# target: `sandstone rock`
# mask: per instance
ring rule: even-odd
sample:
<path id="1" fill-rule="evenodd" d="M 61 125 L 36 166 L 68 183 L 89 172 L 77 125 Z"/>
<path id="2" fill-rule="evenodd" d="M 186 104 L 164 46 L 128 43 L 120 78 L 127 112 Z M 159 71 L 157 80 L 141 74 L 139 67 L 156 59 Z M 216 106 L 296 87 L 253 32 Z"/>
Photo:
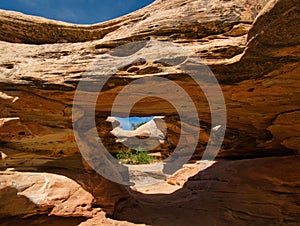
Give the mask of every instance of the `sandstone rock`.
<path id="1" fill-rule="evenodd" d="M 90 26 L 73 25 L 1 10 L 0 15 L 1 28 L 0 35 L 0 118 L 6 120 L 0 127 L 0 141 L 1 149 L 13 150 L 7 159 L 0 161 L 1 169 L 12 168 L 25 171 L 50 172 L 67 176 L 77 181 L 96 198 L 95 204 L 107 208 L 110 215 L 114 211 L 117 218 L 144 223 L 166 225 L 177 216 L 184 216 L 190 223 L 178 217 L 174 225 L 206 223 L 227 224 L 234 222 L 245 224 L 264 224 L 278 225 L 288 223 L 295 224 L 299 223 L 298 171 L 298 156 L 247 160 L 220 163 L 207 170 L 208 175 L 188 181 L 185 188 L 168 197 L 135 195 L 135 199 L 143 200 L 121 204 L 119 200 L 127 200 L 129 195 L 126 188 L 109 181 L 96 174 L 86 163 L 82 164 L 72 129 L 72 105 L 76 88 L 81 77 L 97 59 L 114 48 L 135 41 L 166 41 L 183 46 L 202 59 L 211 69 L 220 83 L 226 101 L 228 122 L 224 143 L 218 155 L 219 158 L 248 158 L 299 154 L 299 60 L 299 5 L 297 0 L 182 0 L 166 1 L 158 0 L 149 6 L 129 15 L 107 22 Z M 98 99 L 96 110 L 96 122 L 100 136 L 102 123 L 110 114 L 114 99 L 125 86 L 138 78 L 161 77 L 171 80 L 185 89 L 197 107 L 202 124 L 200 137 L 186 136 L 187 142 L 199 140 L 194 158 L 201 158 L 211 131 L 210 109 L 204 94 L 185 72 L 161 60 L 153 62 L 148 59 L 140 59 L 118 70 L 107 83 Z M 171 148 L 177 145 L 180 132 L 186 134 L 199 128 L 189 125 L 180 126 L 176 109 L 169 102 L 153 98 L 144 98 L 130 110 L 132 116 L 164 115 L 168 129 L 167 138 Z M 25 198 L 17 202 L 26 213 L 31 213 L 35 206 Z M 168 86 L 161 84 L 163 90 L 184 106 L 179 96 Z M 8 189 L 5 198 L 16 195 L 16 190 Z M 186 56 L 178 54 L 175 62 L 184 60 Z M 113 68 L 117 62 L 111 61 L 106 66 Z M 184 180 L 179 177 L 173 182 L 182 184 Z M 75 117 L 81 119 L 83 112 Z M 209 216 L 206 211 L 216 213 Z M 203 209 L 199 203 L 207 205 Z M 89 79 L 98 77 L 92 74 Z M 86 139 L 93 143 L 92 137 Z M 11 118 L 20 120 L 6 121 Z"/>
<path id="2" fill-rule="evenodd" d="M 207 168 L 211 167 L 215 162 L 216 161 L 212 161 L 202 160 L 204 161 L 199 161 L 194 164 L 188 164 L 184 165 L 182 169 L 178 170 L 175 174 L 171 175 L 167 180 L 167 183 L 171 185 L 183 186 L 188 180 L 190 177 L 194 176 L 199 173 L 199 172 L 204 170 Z"/>
<path id="3" fill-rule="evenodd" d="M 97 226 L 101 225 L 106 226 L 135 226 L 133 225 L 141 226 L 145 226 L 145 224 L 136 224 L 125 221 L 118 221 L 106 218 L 105 215 L 106 214 L 100 213 L 98 215 L 93 218 L 79 224 L 79 226 Z"/>
<path id="4" fill-rule="evenodd" d="M 124 130 L 121 126 L 115 127 L 110 131 L 116 138 L 115 142 L 122 143 L 126 146 L 130 148 L 135 149 L 141 148 L 147 151 L 153 150 L 165 142 L 166 136 L 165 138 L 166 132 L 166 126 L 159 128 L 159 124 L 164 124 L 162 117 L 154 117 L 153 119 L 133 130 Z M 112 123 L 116 123 L 117 119 L 113 117 L 108 117 L 107 121 Z M 142 140 L 136 138 L 146 138 Z"/>
<path id="5" fill-rule="evenodd" d="M 1 31 L 0 40 L 17 43 L 39 44 L 56 43 L 81 42 L 99 39 L 103 38 L 106 34 L 118 28 L 123 24 L 121 19 L 118 23 L 114 22 L 110 23 L 110 22 L 91 26 L 83 25 L 76 25 L 63 22 L 54 21 L 46 19 L 39 17 L 29 17 L 21 13 L 10 11 L 0 10 Z"/>
<path id="6" fill-rule="evenodd" d="M 63 175 L 66 180 L 69 178 L 77 182 L 84 189 L 94 196 L 92 205 L 100 208 L 110 214 L 114 211 L 115 204 L 121 199 L 125 199 L 129 197 L 128 193 L 125 187 L 121 186 L 110 181 L 97 174 L 92 168 L 82 161 L 82 157 L 78 154 L 70 157 L 51 157 L 43 155 L 36 155 L 17 152 L 6 148 L 6 153 L 8 154 L 8 158 L 0 161 L 0 169 L 5 171 L 7 169 L 13 169 L 13 171 L 17 171 L 34 172 L 34 175 L 38 176 L 40 172 L 48 172 L 54 175 L 54 179 L 56 175 Z M 76 182 L 69 184 L 73 186 Z M 68 189 L 73 189 L 72 187 Z"/>
<path id="7" fill-rule="evenodd" d="M 116 210 L 114 217 L 120 220 L 129 220 L 136 223 L 144 223 L 148 225 L 167 225 L 171 224 L 176 226 L 187 225 L 227 225 L 231 224 L 238 225 L 298 225 L 300 221 L 299 213 L 300 209 L 299 204 L 299 180 L 299 156 L 293 156 L 289 157 L 274 157 L 246 160 L 234 160 L 217 162 L 211 167 L 190 178 L 186 183 L 183 188 L 171 194 L 167 195 L 158 194 L 148 195 L 137 193 L 132 193 L 133 199 L 119 204 Z"/>
<path id="8" fill-rule="evenodd" d="M 65 177 L 57 175 L 45 173 L 27 173 L 8 171 L 1 171 L 1 188 L 0 217 L 6 217 L 22 215 L 27 216 L 38 214 L 48 213 L 51 215 L 65 217 L 92 217 L 98 213 L 100 209 L 92 209 L 93 196 L 82 188 L 79 184 Z M 25 209 L 24 205 L 29 205 Z"/>
<path id="9" fill-rule="evenodd" d="M 268 128 L 275 117 L 285 112 L 297 110 L 299 97 L 298 76 L 297 33 L 288 27 L 299 27 L 288 20 L 297 21 L 297 7 L 291 7 L 296 2 L 290 1 L 286 5 L 283 0 L 269 5 L 259 16 L 258 13 L 268 1 L 208 1 L 180 1 L 169 3 L 159 1 L 130 15 L 94 26 L 105 27 L 112 27 L 103 39 L 81 43 L 65 43 L 49 45 L 30 45 L 1 42 L 0 48 L 2 81 L 0 87 L 7 95 L 21 97 L 15 104 L 5 103 L 2 107 L 1 117 L 20 117 L 22 121 L 11 124 L 11 128 L 2 128 L 0 132 L 2 142 L 7 146 L 24 151 L 37 152 L 41 150 L 55 156 L 64 154 L 71 155 L 77 151 L 71 128 L 71 107 L 75 88 L 79 78 L 99 55 L 112 48 L 134 40 L 142 40 L 150 36 L 152 40 L 166 40 L 180 44 L 192 50 L 210 66 L 222 86 L 228 111 L 228 123 L 227 136 L 219 156 L 239 158 L 251 156 L 280 155 L 291 154 L 299 149 L 297 142 L 299 135 L 294 133 L 289 139 L 273 135 Z M 206 102 L 204 94 L 193 88 L 194 84 L 180 71 L 175 68 L 145 61 L 131 66 L 125 70 L 120 70 L 101 94 L 101 107 L 98 120 L 102 120 L 109 115 L 110 107 L 119 90 L 133 80 L 135 76 L 156 76 L 158 71 L 166 73 L 166 78 L 170 77 L 185 89 L 200 109 L 199 116 L 208 126 L 204 132 L 209 135 L 210 110 Z M 162 114 L 167 115 L 166 120 L 172 121 L 177 111 L 167 102 L 144 99 L 133 109 L 132 114 L 141 116 Z M 37 18 L 10 12 L 1 11 L 3 24 L 8 23 L 6 18 L 11 14 L 9 26 L 20 26 L 21 21 L 30 21 L 27 25 L 32 27 L 47 23 L 52 24 L 47 31 L 55 25 L 61 29 L 51 31 L 58 36 L 72 25 Z M 280 41 L 288 44 L 281 44 L 272 37 L 283 29 L 286 37 Z M 207 141 L 200 141 L 198 147 L 199 156 L 203 152 Z M 66 35 L 76 41 L 76 34 L 75 28 Z M 255 18 L 255 22 L 249 33 L 248 42 L 246 32 Z M 271 19 L 275 25 L 270 29 L 265 26 Z M 17 37 L 13 30 L 4 37 Z M 94 27 L 85 26 L 85 30 L 94 32 Z M 288 12 L 288 16 L 277 18 L 278 12 L 285 16 L 284 12 Z M 46 31 L 36 33 L 51 38 Z M 25 38 L 36 38 L 29 34 L 21 37 Z M 176 144 L 177 139 L 173 139 L 172 145 Z M 32 43 L 39 43 L 44 41 L 32 41 Z M 162 11 L 167 13 L 154 13 Z M 181 23 L 177 23 L 180 17 Z M 40 20 L 41 24 L 36 23 Z"/>
<path id="10" fill-rule="evenodd" d="M 57 217 L 53 216 L 41 215 L 36 215 L 38 216 L 33 216 L 24 218 L 20 217 L 13 217 L 1 219 L 1 224 L 2 226 L 21 225 L 28 225 L 32 226 L 47 225 L 55 224 L 57 226 L 78 225 L 82 222 L 86 221 L 86 219 L 81 217 L 71 218 Z"/>
<path id="11" fill-rule="evenodd" d="M 0 98 L 6 100 L 11 100 L 13 103 L 19 99 L 19 97 L 14 97 L 10 96 L 5 93 L 0 92 Z"/>
<path id="12" fill-rule="evenodd" d="M 0 161 L 2 159 L 6 159 L 8 156 L 4 153 L 0 151 Z"/>
<path id="13" fill-rule="evenodd" d="M 300 150 L 298 147 L 300 139 L 300 136 L 294 137 L 293 138 L 293 134 L 300 134 L 300 111 L 291 111 L 293 112 L 289 112 L 278 115 L 274 121 L 273 120 L 273 125 L 269 125 L 268 129 L 274 136 L 273 140 L 274 139 L 276 139 L 281 140 L 281 144 L 291 149 L 295 150 L 295 152 L 299 154 L 299 150 Z"/>

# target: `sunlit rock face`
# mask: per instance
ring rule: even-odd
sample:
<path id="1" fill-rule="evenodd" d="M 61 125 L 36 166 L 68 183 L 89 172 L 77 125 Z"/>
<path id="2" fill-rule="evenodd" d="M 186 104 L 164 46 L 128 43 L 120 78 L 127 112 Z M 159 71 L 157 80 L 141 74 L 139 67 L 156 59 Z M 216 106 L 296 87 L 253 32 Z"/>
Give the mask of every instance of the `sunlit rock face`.
<path id="1" fill-rule="evenodd" d="M 275 10 L 266 10 L 257 18 L 258 14 L 267 1 L 177 1 L 170 3 L 158 1 L 150 6 L 124 17 L 96 25 L 102 27 L 100 30 L 111 30 L 102 39 L 86 42 L 40 45 L 15 44 L 1 32 L 3 41 L 10 41 L 1 43 L 1 71 L 2 75 L 1 90 L 8 95 L 21 98 L 14 103 L 8 100 L 1 102 L 2 108 L 1 117 L 17 117 L 21 119 L 3 127 L 0 133 L 2 143 L 15 149 L 32 152 L 36 151 L 48 153 L 52 155 L 71 154 L 77 151 L 71 127 L 72 102 L 75 88 L 80 77 L 99 56 L 113 48 L 129 42 L 148 39 L 166 41 L 179 44 L 191 50 L 208 64 L 221 84 L 224 93 L 228 114 L 228 122 L 227 135 L 222 149 L 219 155 L 223 157 L 242 157 L 292 154 L 298 151 L 299 130 L 286 127 L 284 117 L 293 120 L 292 126 L 296 128 L 299 123 L 298 119 L 298 66 L 297 41 L 298 34 L 292 26 L 297 27 L 297 9 L 292 10 L 284 17 L 277 18 L 276 14 L 285 12 L 294 1 L 285 4 L 278 2 L 275 7 L 271 2 L 268 7 Z M 99 98 L 97 117 L 100 121 L 110 116 L 109 111 L 115 97 L 122 88 L 137 77 L 161 75 L 170 78 L 185 89 L 192 98 L 199 110 L 199 117 L 207 127 L 205 133 L 210 134 L 210 111 L 204 95 L 195 85 L 184 72 L 174 67 L 168 67 L 157 62 L 149 62 L 145 59 L 121 69 L 110 80 Z M 168 102 L 147 98 L 140 101 L 132 110 L 131 114 L 136 116 L 159 115 L 166 115 L 166 121 L 176 121 L 176 111 Z M 45 25 L 58 26 L 60 31 L 47 29 L 57 36 L 71 25 L 69 25 L 10 12 L 1 11 L 2 24 L 10 23 L 7 27 L 20 26 L 25 21 L 28 26 L 39 26 L 37 21 Z M 12 29 L 9 37 L 21 36 L 35 38 L 32 36 Z M 205 146 L 206 142 L 199 142 L 198 148 L 201 156 L 201 146 Z M 271 20 L 274 25 L 272 29 L 264 23 Z M 277 33 L 285 33 L 287 38 L 282 39 Z M 95 31 L 94 26 L 84 28 L 88 31 Z M 40 44 L 39 40 L 31 40 L 35 44 Z M 281 130 L 290 131 L 284 135 Z M 44 36 L 54 41 L 48 34 Z M 42 31 L 35 34 L 45 35 Z M 173 90 L 168 90 L 171 96 Z"/>
<path id="2" fill-rule="evenodd" d="M 154 118 L 147 122 L 131 130 L 124 129 L 120 123 L 118 118 L 114 117 L 109 117 L 105 121 L 117 126 L 113 126 L 112 130 L 106 132 L 103 137 L 111 137 L 112 139 L 106 141 L 106 146 L 111 144 L 116 146 L 108 149 L 113 151 L 111 153 L 115 152 L 116 153 L 121 150 L 124 150 L 126 147 L 130 149 L 136 149 L 134 150 L 141 149 L 146 151 L 157 150 L 161 150 L 162 146 L 165 142 L 166 137 L 166 126 L 160 125 L 164 123 L 163 121 L 163 117 L 159 117 L 155 116 Z M 103 130 L 100 125 L 99 131 Z"/>
<path id="3" fill-rule="evenodd" d="M 1 172 L 2 183 L 0 189 L 3 196 L 11 194 L 11 202 L 7 202 L 6 204 L 1 206 L 1 210 L 0 217 L 8 217 L 13 215 L 14 211 L 16 216 L 18 215 L 34 215 L 40 212 L 40 214 L 47 213 L 51 209 L 50 215 L 63 216 L 78 216 L 91 217 L 97 213 L 97 210 L 92 210 L 91 205 L 93 200 L 93 196 L 82 188 L 80 185 L 65 177 L 57 175 L 44 173 L 22 173 L 5 171 L 7 172 Z M 12 202 L 19 203 L 18 205 L 11 205 Z M 23 209 L 27 202 L 27 209 Z"/>
<path id="4" fill-rule="evenodd" d="M 135 41 L 166 41 L 184 47 L 203 60 L 210 68 L 219 82 L 223 92 L 227 109 L 227 128 L 224 142 L 217 157 L 222 158 L 238 159 L 299 154 L 300 125 L 299 118 L 300 81 L 299 50 L 299 2 L 295 0 L 184 0 L 168 1 L 158 0 L 149 6 L 126 16 L 92 26 L 78 26 L 1 10 L 0 15 L 0 110 L 0 140 L 1 156 L 7 156 L 0 163 L 1 169 L 12 168 L 23 171 L 48 172 L 65 175 L 74 179 L 95 197 L 95 204 L 108 209 L 112 215 L 119 200 L 128 199 L 129 193 L 123 186 L 115 184 L 99 176 L 81 159 L 72 129 L 72 107 L 75 91 L 80 79 L 99 57 L 117 47 Z M 167 65 L 160 62 L 142 59 L 117 70 L 103 88 L 96 107 L 96 124 L 100 136 L 105 144 L 105 131 L 112 126 L 104 122 L 111 113 L 111 108 L 115 98 L 126 85 L 138 78 L 159 76 L 173 81 L 185 89 L 197 107 L 201 125 L 199 138 L 190 137 L 198 142 L 193 159 L 200 159 L 207 144 L 211 130 L 210 110 L 204 94 L 185 72 L 174 66 Z M 189 125 L 182 125 L 175 108 L 169 103 L 157 98 L 145 98 L 138 102 L 130 112 L 130 116 L 148 116 L 159 115 L 164 116 L 167 129 L 166 137 L 169 151 L 175 147 L 181 134 L 200 129 Z M 176 96 L 173 90 L 161 84 L 170 96 Z M 297 160 L 292 157 L 286 163 L 293 165 Z M 111 61 L 106 67 L 115 67 L 115 62 Z M 283 198 L 282 202 L 292 203 L 290 199 Z M 263 171 L 267 178 L 271 172 Z M 234 217 L 229 210 L 228 217 Z M 300 197 L 295 196 L 296 204 Z M 263 161 L 257 163 L 262 167 Z M 232 170 L 244 168 L 239 166 Z M 272 165 L 268 160 L 268 168 Z M 234 179 L 231 184 L 238 183 Z"/>

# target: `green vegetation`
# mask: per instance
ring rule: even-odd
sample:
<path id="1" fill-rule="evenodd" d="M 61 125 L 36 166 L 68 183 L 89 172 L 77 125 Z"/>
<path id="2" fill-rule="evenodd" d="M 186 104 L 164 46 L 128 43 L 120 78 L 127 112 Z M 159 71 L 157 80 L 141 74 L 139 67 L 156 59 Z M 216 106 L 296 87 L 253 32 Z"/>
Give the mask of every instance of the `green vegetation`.
<path id="1" fill-rule="evenodd" d="M 147 151 L 143 150 L 142 148 L 138 148 L 138 149 L 134 151 L 130 149 L 129 149 L 125 151 L 120 151 L 116 156 L 119 161 L 126 164 L 138 165 L 139 164 L 149 164 L 155 161 L 156 160 L 155 157 L 148 155 Z"/>

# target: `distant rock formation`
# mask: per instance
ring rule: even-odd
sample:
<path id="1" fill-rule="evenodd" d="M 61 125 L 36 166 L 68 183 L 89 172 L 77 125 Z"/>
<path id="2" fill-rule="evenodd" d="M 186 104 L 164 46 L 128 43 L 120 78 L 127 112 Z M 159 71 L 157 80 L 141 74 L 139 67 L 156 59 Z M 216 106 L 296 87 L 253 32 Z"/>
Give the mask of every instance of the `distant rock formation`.
<path id="1" fill-rule="evenodd" d="M 120 125 L 114 128 L 111 132 L 113 135 L 117 137 L 116 142 L 120 142 L 125 144 L 126 146 L 134 148 L 141 148 L 146 150 L 147 151 L 151 150 L 152 149 L 147 149 L 147 146 L 151 146 L 155 148 L 160 144 L 163 144 L 165 140 L 166 131 L 166 127 L 161 129 L 157 126 L 159 126 L 159 122 L 163 120 L 163 117 L 161 117 L 155 116 L 153 119 L 148 122 L 147 122 L 134 130 L 124 130 Z M 107 121 L 112 123 L 112 124 L 116 123 L 119 124 L 117 118 L 113 117 L 108 117 Z M 138 142 L 135 144 L 134 140 L 131 138 L 138 138 L 141 137 L 147 138 L 147 140 L 144 139 L 145 142 Z M 147 144 L 149 141 L 150 138 L 152 144 Z M 156 145 L 153 143 L 155 141 Z"/>

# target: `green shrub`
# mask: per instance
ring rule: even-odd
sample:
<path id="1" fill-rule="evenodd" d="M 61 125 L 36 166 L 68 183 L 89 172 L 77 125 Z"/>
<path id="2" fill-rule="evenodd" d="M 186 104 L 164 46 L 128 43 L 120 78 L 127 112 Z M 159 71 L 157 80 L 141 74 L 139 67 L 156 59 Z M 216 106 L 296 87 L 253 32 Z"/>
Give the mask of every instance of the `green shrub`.
<path id="1" fill-rule="evenodd" d="M 138 150 L 133 151 L 130 149 L 129 149 L 125 151 L 120 151 L 116 156 L 119 161 L 126 164 L 131 164 L 135 165 L 140 164 L 149 164 L 155 161 L 155 159 L 153 156 L 149 156 L 147 152 L 141 148 L 136 149 Z"/>

